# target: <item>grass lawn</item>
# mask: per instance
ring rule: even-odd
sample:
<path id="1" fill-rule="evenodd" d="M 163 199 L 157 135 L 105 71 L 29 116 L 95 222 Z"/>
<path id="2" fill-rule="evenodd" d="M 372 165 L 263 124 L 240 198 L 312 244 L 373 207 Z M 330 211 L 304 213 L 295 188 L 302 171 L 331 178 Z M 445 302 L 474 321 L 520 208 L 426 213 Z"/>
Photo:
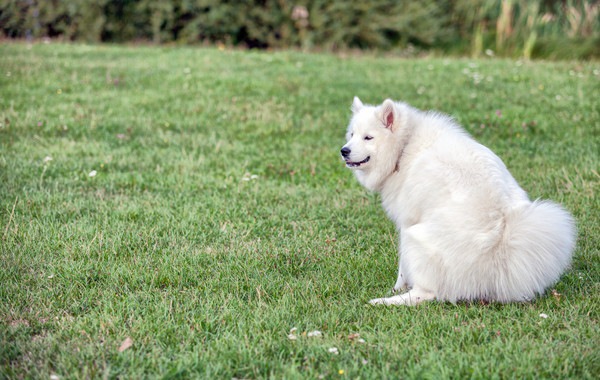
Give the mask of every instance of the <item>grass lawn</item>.
<path id="1" fill-rule="evenodd" d="M 600 64 L 596 62 L 523 62 L 510 60 L 424 59 L 244 51 L 178 47 L 140 47 L 2 43 L 0 55 L 0 378 L 278 378 L 597 378 L 600 374 Z M 363 190 L 339 158 L 353 96 L 377 104 L 389 97 L 453 115 L 471 134 L 498 154 L 532 198 L 547 198 L 561 203 L 577 217 L 579 237 L 572 267 L 549 293 L 528 304 L 426 303 L 415 308 L 367 306 L 368 299 L 389 295 L 396 278 L 397 236 L 379 204 L 379 197 Z M 321 337 L 308 336 L 314 329 L 323 332 Z"/>

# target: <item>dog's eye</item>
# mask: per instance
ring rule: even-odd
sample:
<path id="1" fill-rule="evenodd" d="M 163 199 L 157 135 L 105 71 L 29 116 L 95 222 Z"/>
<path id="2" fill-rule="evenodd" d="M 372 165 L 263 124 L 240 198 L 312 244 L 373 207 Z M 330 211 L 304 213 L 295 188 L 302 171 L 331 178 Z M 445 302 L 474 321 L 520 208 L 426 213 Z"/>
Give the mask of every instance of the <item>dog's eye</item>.
<path id="1" fill-rule="evenodd" d="M 364 140 L 368 140 L 366 141 L 371 140 L 374 138 L 372 136 L 368 136 L 368 135 L 364 137 Z"/>

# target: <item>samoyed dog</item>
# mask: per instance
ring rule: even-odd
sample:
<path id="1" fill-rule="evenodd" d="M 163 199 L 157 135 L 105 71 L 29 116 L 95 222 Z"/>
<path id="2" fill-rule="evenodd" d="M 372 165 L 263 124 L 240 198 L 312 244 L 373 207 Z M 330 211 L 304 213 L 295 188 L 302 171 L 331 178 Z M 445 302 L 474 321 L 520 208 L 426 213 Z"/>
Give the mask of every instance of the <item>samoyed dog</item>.
<path id="1" fill-rule="evenodd" d="M 346 133 L 347 143 L 341 148 L 341 156 L 363 187 L 381 194 L 383 208 L 396 225 L 400 235 L 398 277 L 393 289 L 396 293 L 405 288 L 402 294 L 370 300 L 371 304 L 417 305 L 421 302 L 434 299 L 453 302 L 461 300 L 481 300 L 504 303 L 530 300 L 555 283 L 570 264 L 576 240 L 575 221 L 568 212 L 552 202 L 539 200 L 531 201 L 509 172 L 499 157 L 473 139 L 449 117 L 437 113 L 420 111 L 404 103 L 387 99 L 379 106 L 365 105 L 355 96 L 351 109 L 353 114 Z"/>

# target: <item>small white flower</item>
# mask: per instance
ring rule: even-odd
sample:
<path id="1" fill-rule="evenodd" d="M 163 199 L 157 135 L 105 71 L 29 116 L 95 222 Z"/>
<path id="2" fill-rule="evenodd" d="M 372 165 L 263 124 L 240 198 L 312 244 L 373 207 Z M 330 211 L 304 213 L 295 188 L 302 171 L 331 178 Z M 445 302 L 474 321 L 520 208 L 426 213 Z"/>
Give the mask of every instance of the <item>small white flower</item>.
<path id="1" fill-rule="evenodd" d="M 242 180 L 243 181 L 249 181 L 258 179 L 258 175 L 252 174 L 247 172 L 243 175 Z"/>
<path id="2" fill-rule="evenodd" d="M 359 343 L 363 343 L 362 344 L 366 343 L 366 341 L 364 339 L 360 338 L 356 341 Z"/>
<path id="3" fill-rule="evenodd" d="M 50 380 L 58 380 L 61 378 L 58 375 L 54 374 L 53 374 L 50 376 Z"/>
<path id="4" fill-rule="evenodd" d="M 289 340 L 296 340 L 297 338 L 297 336 L 295 334 L 297 330 L 297 328 L 295 327 L 291 329 L 287 337 L 288 337 Z"/>
<path id="5" fill-rule="evenodd" d="M 548 315 L 544 313 L 542 313 L 538 316 L 545 319 L 548 318 Z"/>
<path id="6" fill-rule="evenodd" d="M 97 171 L 96 170 L 92 170 L 88 175 L 90 177 L 95 177 L 97 175 Z"/>
<path id="7" fill-rule="evenodd" d="M 320 337 L 322 336 L 322 332 L 321 332 L 317 330 L 309 332 L 308 332 L 307 336 L 310 337 Z"/>
<path id="8" fill-rule="evenodd" d="M 53 160 L 54 159 L 50 156 L 46 156 L 43 161 L 45 163 L 47 163 Z"/>
<path id="9" fill-rule="evenodd" d="M 336 347 L 332 347 L 328 349 L 328 352 L 333 354 L 335 355 L 339 354 L 339 352 L 337 348 Z"/>

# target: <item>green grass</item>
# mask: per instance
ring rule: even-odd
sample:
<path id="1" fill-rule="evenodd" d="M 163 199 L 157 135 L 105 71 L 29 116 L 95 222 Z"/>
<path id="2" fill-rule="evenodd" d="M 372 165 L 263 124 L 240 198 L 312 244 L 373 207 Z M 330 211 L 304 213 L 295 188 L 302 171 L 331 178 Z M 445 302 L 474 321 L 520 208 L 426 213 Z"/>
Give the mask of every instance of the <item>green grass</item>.
<path id="1" fill-rule="evenodd" d="M 596 378 L 600 372 L 599 340 L 600 270 L 600 65 L 596 62 L 519 62 L 510 60 L 400 59 L 372 56 L 338 56 L 285 52 L 221 51 L 214 49 L 24 44 L 4 43 L 0 50 L 0 378 L 146 378 L 432 378 Z M 572 268 L 548 294 L 530 303 L 502 305 L 428 303 L 415 308 L 366 306 L 368 299 L 388 295 L 396 276 L 396 234 L 374 195 L 363 190 L 338 157 L 354 94 L 371 104 L 389 97 L 452 114 L 475 137 L 498 153 L 532 198 L 548 198 L 564 204 L 578 220 L 579 238 Z M 301 333 L 322 330 L 323 338 L 309 338 Z M 134 344 L 120 353 L 120 344 L 129 336 Z M 287 339 L 291 328 L 297 327 L 298 340 Z M 357 332 L 365 342 L 348 338 Z"/>

